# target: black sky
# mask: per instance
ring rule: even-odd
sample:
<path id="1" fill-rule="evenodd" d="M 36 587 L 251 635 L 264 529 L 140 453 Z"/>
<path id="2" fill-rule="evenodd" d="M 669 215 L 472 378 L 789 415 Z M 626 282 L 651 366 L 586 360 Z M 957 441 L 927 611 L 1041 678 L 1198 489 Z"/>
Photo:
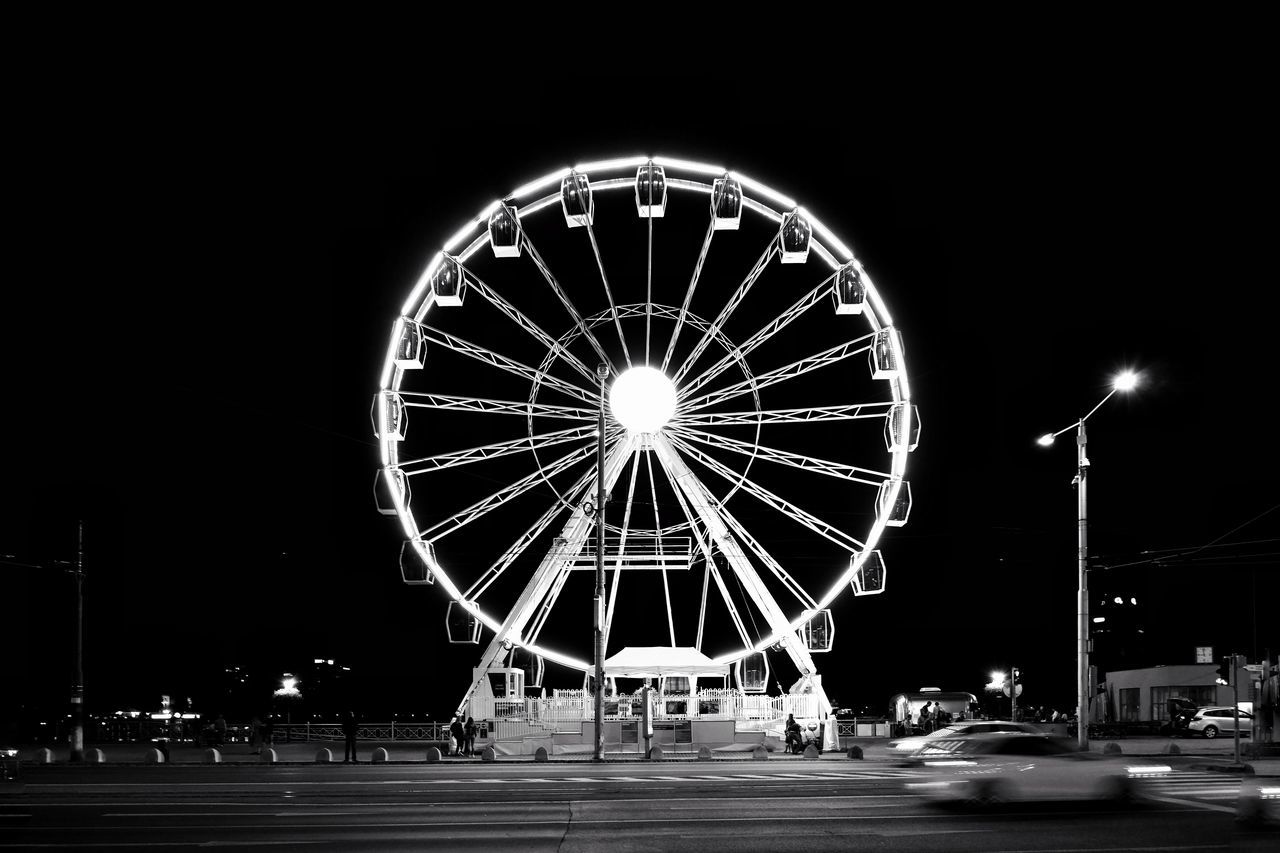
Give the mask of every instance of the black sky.
<path id="1" fill-rule="evenodd" d="M 842 703 L 882 707 L 891 693 L 926 685 L 977 691 L 990 667 L 1020 664 L 1048 704 L 1068 704 L 1074 661 L 1074 459 L 1069 441 L 1042 452 L 1033 437 L 1069 424 L 1105 394 L 1108 375 L 1126 366 L 1144 373 L 1139 393 L 1112 401 L 1091 420 L 1092 551 L 1098 564 L 1134 563 L 1148 550 L 1263 541 L 1196 552 L 1195 563 L 1137 565 L 1096 573 L 1094 583 L 1143 596 L 1155 658 L 1187 663 L 1195 646 L 1280 651 L 1277 494 L 1277 450 L 1268 433 L 1274 368 L 1269 316 L 1275 175 L 1255 64 L 1244 51 L 1197 64 L 1155 52 L 1098 57 L 1087 65 L 1048 61 L 959 73 L 881 68 L 843 84 L 679 75 L 521 78 L 516 96 L 496 97 L 480 77 L 453 99 L 376 83 L 264 73 L 184 74 L 179 81 L 128 72 L 63 93 L 84 138 L 49 138 L 22 232 L 33 258 L 9 289 L 27 296 L 5 372 L 8 402 L 0 553 L 28 563 L 73 559 L 77 518 L 87 521 L 89 695 L 96 708 L 155 705 L 160 693 L 200 693 L 206 674 L 229 664 L 283 670 L 316 656 L 340 659 L 364 675 L 368 707 L 443 715 L 471 672 L 473 649 L 445 644 L 443 593 L 399 584 L 397 526 L 373 511 L 371 488 L 377 453 L 367 414 L 390 323 L 425 262 L 463 220 L 526 179 L 585 159 L 646 152 L 720 162 L 787 192 L 823 214 L 874 274 L 903 330 L 924 429 L 911 474 L 915 504 L 910 524 L 882 542 L 892 579 L 884 597 L 837 604 L 837 650 L 822 661 L 830 693 Z M 70 583 L 63 575 L 9 566 L 4 573 L 6 707 L 60 703 L 67 679 Z"/>

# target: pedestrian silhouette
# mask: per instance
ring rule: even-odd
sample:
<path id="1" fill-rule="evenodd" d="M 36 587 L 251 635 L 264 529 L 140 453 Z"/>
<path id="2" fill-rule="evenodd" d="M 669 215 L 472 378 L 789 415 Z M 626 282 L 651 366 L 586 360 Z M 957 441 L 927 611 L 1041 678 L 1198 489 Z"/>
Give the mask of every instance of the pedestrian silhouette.
<path id="1" fill-rule="evenodd" d="M 358 722 L 353 711 L 349 710 L 343 715 L 342 726 L 345 742 L 344 763 L 358 763 L 357 748 Z"/>

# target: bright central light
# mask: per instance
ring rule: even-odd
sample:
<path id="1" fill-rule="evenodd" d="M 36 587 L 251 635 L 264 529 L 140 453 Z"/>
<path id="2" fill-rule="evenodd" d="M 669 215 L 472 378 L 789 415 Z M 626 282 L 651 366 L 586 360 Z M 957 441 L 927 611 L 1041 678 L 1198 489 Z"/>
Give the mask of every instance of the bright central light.
<path id="1" fill-rule="evenodd" d="M 676 391 L 672 382 L 659 370 L 646 366 L 632 367 L 620 375 L 610 390 L 610 408 L 615 418 L 632 433 L 653 433 L 662 428 L 674 414 L 676 406 Z"/>
<path id="2" fill-rule="evenodd" d="M 1138 380 L 1137 374 L 1132 371 L 1124 371 L 1116 376 L 1112 385 L 1116 390 L 1124 392 L 1132 390 L 1136 387 Z"/>

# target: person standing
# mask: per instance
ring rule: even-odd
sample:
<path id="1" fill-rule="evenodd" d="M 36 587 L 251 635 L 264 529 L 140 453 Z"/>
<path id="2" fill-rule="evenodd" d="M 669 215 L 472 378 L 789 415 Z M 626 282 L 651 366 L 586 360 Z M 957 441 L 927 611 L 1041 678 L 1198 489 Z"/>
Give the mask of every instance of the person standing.
<path id="1" fill-rule="evenodd" d="M 924 733 L 928 733 L 928 728 L 927 728 L 930 717 L 930 709 L 933 702 L 927 701 L 920 711 L 919 718 L 919 726 Z"/>
<path id="2" fill-rule="evenodd" d="M 215 720 L 213 725 L 214 737 L 214 745 L 220 748 L 224 746 L 227 729 L 227 722 L 224 715 L 220 712 Z"/>
<path id="3" fill-rule="evenodd" d="M 475 740 L 478 728 L 475 723 L 472 717 L 468 716 L 464 728 L 465 754 L 469 756 L 474 754 Z"/>
<path id="4" fill-rule="evenodd" d="M 357 749 L 358 723 L 353 711 L 347 710 L 344 715 L 342 722 L 342 729 L 344 736 L 345 744 L 344 763 L 358 763 Z"/>
<path id="5" fill-rule="evenodd" d="M 465 736 L 464 727 L 462 722 L 459 718 L 455 717 L 450 724 L 450 734 L 453 741 L 454 750 L 452 755 L 460 755 L 464 746 Z"/>
<path id="6" fill-rule="evenodd" d="M 252 754 L 256 755 L 261 753 L 263 726 L 261 719 L 258 715 L 254 715 L 250 724 L 250 742 Z"/>

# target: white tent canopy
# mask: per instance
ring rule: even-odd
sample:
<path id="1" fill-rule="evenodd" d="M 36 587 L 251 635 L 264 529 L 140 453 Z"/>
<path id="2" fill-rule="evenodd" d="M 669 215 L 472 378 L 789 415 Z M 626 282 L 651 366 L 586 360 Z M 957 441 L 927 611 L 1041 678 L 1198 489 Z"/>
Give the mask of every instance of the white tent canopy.
<path id="1" fill-rule="evenodd" d="M 718 664 L 693 647 L 627 647 L 604 661 L 604 670 L 606 677 L 643 678 L 670 676 L 701 677 L 705 676 L 728 677 L 730 664 Z"/>

